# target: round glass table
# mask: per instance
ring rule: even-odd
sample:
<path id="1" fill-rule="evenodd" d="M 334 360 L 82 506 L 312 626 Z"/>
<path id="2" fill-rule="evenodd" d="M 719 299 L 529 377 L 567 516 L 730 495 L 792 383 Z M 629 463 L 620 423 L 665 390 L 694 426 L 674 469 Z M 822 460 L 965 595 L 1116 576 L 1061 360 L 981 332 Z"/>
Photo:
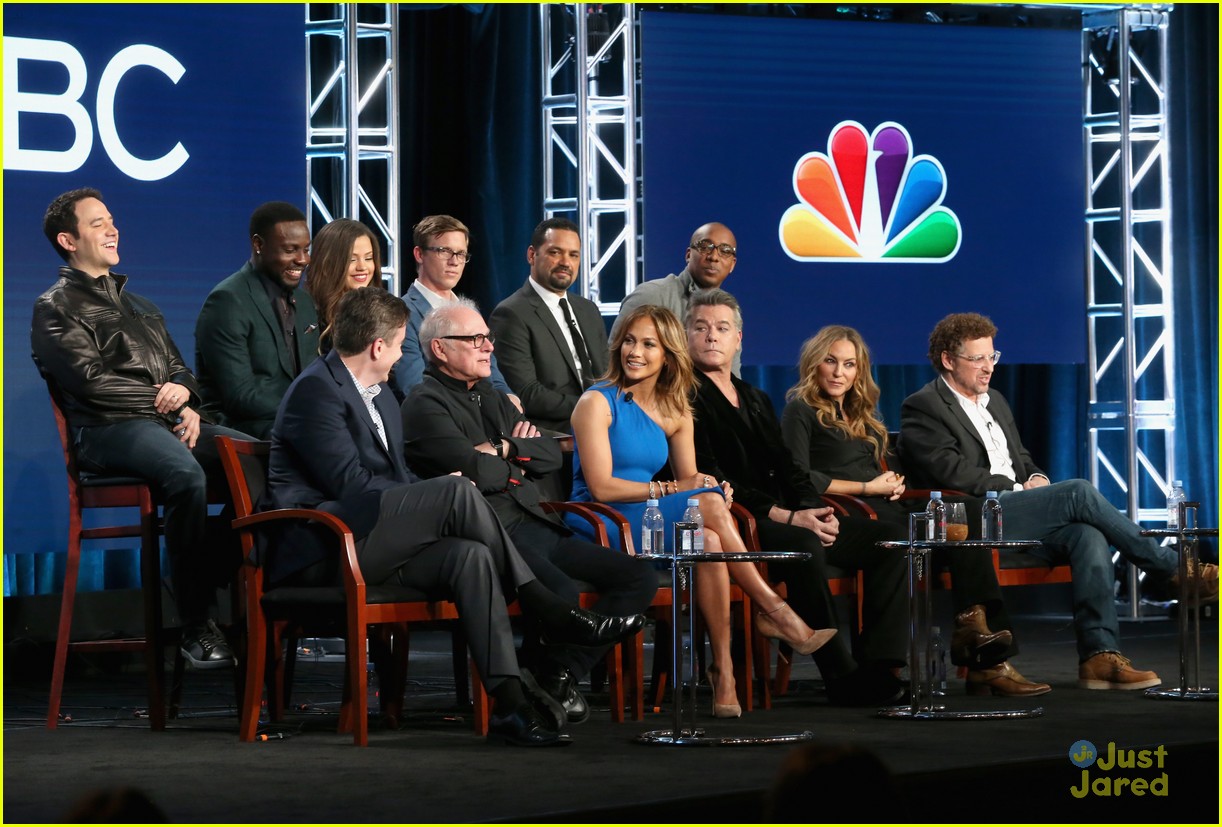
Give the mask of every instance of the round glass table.
<path id="1" fill-rule="evenodd" d="M 644 732 L 635 739 L 640 744 L 670 746 L 736 746 L 797 743 L 811 740 L 814 736 L 809 730 L 788 734 L 753 736 L 711 736 L 695 725 L 696 705 L 696 659 L 693 652 L 686 675 L 687 704 L 684 700 L 683 635 L 681 630 L 682 582 L 685 578 L 688 584 L 689 634 L 693 647 L 697 645 L 695 626 L 696 609 L 689 596 L 694 592 L 697 566 L 704 563 L 749 562 L 789 562 L 809 559 L 810 553 L 785 551 L 748 551 L 744 552 L 688 552 L 677 554 L 638 554 L 643 559 L 665 562 L 671 566 L 673 597 L 671 611 L 672 633 L 673 728 Z"/>
<path id="2" fill-rule="evenodd" d="M 909 644 L 910 704 L 879 709 L 878 717 L 917 720 L 956 720 L 1033 718 L 1043 715 L 1043 707 L 1011 710 L 950 710 L 935 702 L 932 692 L 931 601 L 932 591 L 929 587 L 931 552 L 936 548 L 958 548 L 979 549 L 983 552 L 992 549 L 1023 549 L 1037 547 L 1042 543 L 1034 540 L 964 540 L 960 541 L 910 540 L 878 541 L 880 547 L 905 551 L 908 561 L 909 625 L 910 639 Z"/>

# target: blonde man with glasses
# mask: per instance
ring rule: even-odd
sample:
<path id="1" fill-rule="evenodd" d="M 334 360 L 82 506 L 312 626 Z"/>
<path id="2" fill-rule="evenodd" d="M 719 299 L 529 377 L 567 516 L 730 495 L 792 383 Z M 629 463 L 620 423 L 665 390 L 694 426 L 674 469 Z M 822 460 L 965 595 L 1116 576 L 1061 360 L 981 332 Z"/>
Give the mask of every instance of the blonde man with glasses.
<path id="1" fill-rule="evenodd" d="M 401 399 L 423 379 L 426 362 L 425 352 L 421 346 L 419 333 L 422 320 L 432 309 L 455 301 L 460 296 L 454 291 L 471 257 L 469 246 L 470 234 L 466 224 L 449 215 L 431 215 L 423 218 L 413 228 L 413 255 L 416 265 L 416 278 L 402 298 L 409 308 L 408 330 L 402 346 L 402 356 L 393 373 L 396 395 Z M 496 389 L 505 393 L 520 411 L 522 407 L 520 400 L 512 391 L 498 367 L 496 359 L 491 357 L 491 382 Z"/>
<path id="2" fill-rule="evenodd" d="M 1008 538 L 1041 540 L 1044 545 L 1031 552 L 1047 559 L 1050 565 L 1068 562 L 1072 569 L 1074 618 L 1080 664 L 1078 687 L 1085 689 L 1141 690 L 1161 683 L 1155 672 L 1135 669 L 1119 651 L 1119 628 L 1114 599 L 1115 575 L 1111 548 L 1158 580 L 1170 581 L 1178 568 L 1175 551 L 1139 534 L 1139 527 L 1107 501 L 1090 482 L 1081 479 L 1053 482 L 1038 468 L 1021 441 L 1012 411 L 1003 396 L 989 386 L 1001 353 L 993 347 L 997 329 L 987 317 L 974 313 L 957 313 L 942 319 L 930 335 L 928 356 L 939 377 L 903 401 L 898 450 L 911 487 L 950 488 L 978 497 L 993 489 L 1000 492 Z M 1205 565 L 1195 574 L 1202 578 L 1202 593 L 1217 601 L 1217 566 Z"/>

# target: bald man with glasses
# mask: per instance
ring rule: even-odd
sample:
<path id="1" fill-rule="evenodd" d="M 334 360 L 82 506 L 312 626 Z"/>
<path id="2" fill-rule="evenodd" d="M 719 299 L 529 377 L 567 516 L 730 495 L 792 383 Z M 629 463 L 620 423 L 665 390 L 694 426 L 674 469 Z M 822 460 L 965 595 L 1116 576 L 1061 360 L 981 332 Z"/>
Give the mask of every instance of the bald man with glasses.
<path id="1" fill-rule="evenodd" d="M 685 251 L 685 268 L 678 274 L 670 274 L 664 278 L 645 281 L 622 301 L 618 318 L 612 328 L 612 339 L 620 322 L 639 306 L 654 305 L 666 307 L 679 319 L 684 319 L 689 300 L 697 290 L 719 288 L 735 268 L 737 261 L 737 244 L 735 236 L 724 224 L 710 221 L 695 230 Z M 732 374 L 741 377 L 741 349 L 733 358 Z"/>
<path id="2" fill-rule="evenodd" d="M 1139 527 L 1107 501 L 1089 481 L 1078 479 L 1053 483 L 1036 465 L 1021 440 L 1012 411 L 1003 396 L 989 386 L 1001 354 L 993 347 L 997 329 L 987 317 L 974 313 L 957 313 L 942 319 L 930 335 L 928 356 L 939 377 L 903 401 L 898 450 L 911 487 L 954 489 L 978 497 L 991 490 L 1000 492 L 1007 538 L 1041 540 L 1044 545 L 1030 552 L 1055 564 L 1068 563 L 1072 569 L 1075 631 L 1080 662 L 1079 688 L 1136 690 L 1159 685 L 1160 679 L 1154 672 L 1135 669 L 1119 651 L 1119 629 L 1114 596 L 1115 575 L 1111 548 L 1159 581 L 1172 582 L 1178 563 L 1175 551 L 1139 534 Z M 1201 579 L 1202 595 L 1217 601 L 1217 566 L 1205 565 L 1192 575 Z"/>

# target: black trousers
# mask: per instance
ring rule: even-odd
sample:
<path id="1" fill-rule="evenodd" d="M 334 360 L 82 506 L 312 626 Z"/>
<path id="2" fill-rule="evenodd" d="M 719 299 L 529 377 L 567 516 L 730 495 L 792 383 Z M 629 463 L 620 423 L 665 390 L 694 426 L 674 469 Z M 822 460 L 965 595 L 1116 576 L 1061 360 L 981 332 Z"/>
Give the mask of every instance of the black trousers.
<path id="1" fill-rule="evenodd" d="M 524 559 L 543 585 L 567 601 L 577 604 L 580 592 L 577 582 L 588 584 L 600 595 L 591 609 L 602 614 L 612 616 L 629 615 L 644 612 L 655 596 L 659 583 L 656 571 L 650 563 L 624 553 L 595 544 L 531 517 L 512 527 L 510 536 Z M 607 648 L 595 649 L 583 647 L 549 647 L 545 656 L 561 665 L 580 678 L 605 654 Z M 524 641 L 524 650 L 533 648 Z M 544 656 L 536 650 L 532 655 Z"/>
<path id="2" fill-rule="evenodd" d="M 855 517 L 840 517 L 840 534 L 832 546 L 824 549 L 814 531 L 765 519 L 757 520 L 760 541 L 766 549 L 810 552 L 812 556 L 808 562 L 769 565 L 769 576 L 786 583 L 789 603 L 808 625 L 814 628 L 838 627 L 839 621 L 827 581 L 828 564 L 846 571 L 862 571 L 864 575 L 863 628 L 857 662 L 874 662 L 890 665 L 906 663 L 908 648 L 908 629 L 906 563 L 901 553 L 877 547 L 878 540 L 898 539 L 894 525 Z M 845 660 L 848 645 L 838 636 L 813 656 L 824 678 L 839 677 L 851 670 L 853 663 Z"/>

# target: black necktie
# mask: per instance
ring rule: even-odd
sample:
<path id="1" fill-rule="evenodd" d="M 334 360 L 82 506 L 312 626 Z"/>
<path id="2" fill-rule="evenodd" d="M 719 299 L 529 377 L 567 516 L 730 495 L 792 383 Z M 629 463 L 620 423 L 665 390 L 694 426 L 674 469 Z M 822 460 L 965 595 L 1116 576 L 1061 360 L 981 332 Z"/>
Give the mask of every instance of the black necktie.
<path id="1" fill-rule="evenodd" d="M 583 337 L 582 337 L 577 324 L 570 310 L 567 299 L 561 298 L 559 302 L 565 320 L 570 330 L 573 344 L 578 356 L 581 368 L 581 377 L 583 388 L 589 387 L 594 379 L 591 359 Z"/>

